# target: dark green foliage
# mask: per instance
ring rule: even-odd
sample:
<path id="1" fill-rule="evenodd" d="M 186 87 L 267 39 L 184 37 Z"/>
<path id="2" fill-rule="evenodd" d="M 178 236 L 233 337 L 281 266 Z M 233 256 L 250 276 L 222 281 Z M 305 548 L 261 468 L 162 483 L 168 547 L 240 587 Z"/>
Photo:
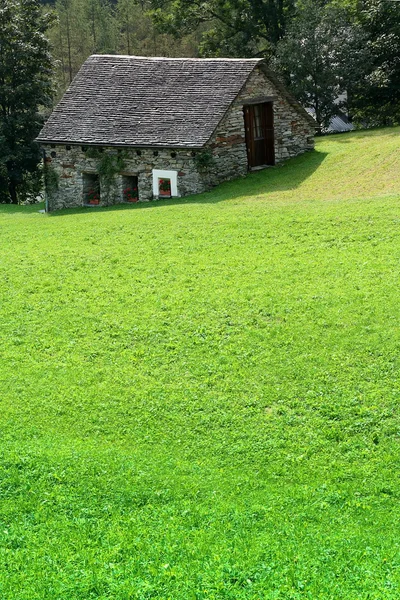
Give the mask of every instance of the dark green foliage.
<path id="1" fill-rule="evenodd" d="M 356 79 L 351 89 L 351 106 L 354 117 L 359 121 L 370 126 L 399 124 L 400 120 L 400 2 L 388 0 L 363 0 L 359 14 L 360 22 L 366 35 L 366 45 L 369 56 L 369 60 L 364 65 L 363 77 Z"/>
<path id="2" fill-rule="evenodd" d="M 103 151 L 95 147 L 89 147 L 86 152 L 86 157 L 96 159 L 97 163 L 97 171 L 100 176 L 102 192 L 104 194 L 104 198 L 108 201 L 110 200 L 110 196 L 115 182 L 116 175 L 126 169 L 125 160 L 127 155 L 122 151 L 115 152 Z"/>
<path id="3" fill-rule="evenodd" d="M 278 45 L 278 64 L 292 88 L 294 94 L 304 106 L 310 106 L 315 110 L 317 122 L 327 125 L 331 117 L 342 108 L 337 99 L 344 91 L 347 95 L 346 108 L 355 121 L 362 125 L 372 126 L 396 124 L 400 122 L 400 3 L 392 0 L 366 0 L 359 2 L 342 0 L 334 2 L 304 0 L 298 3 L 298 9 L 287 31 L 285 38 Z"/>
<path id="4" fill-rule="evenodd" d="M 49 15 L 43 14 L 38 0 L 0 0 L 0 201 L 16 203 L 37 192 L 40 186 L 40 173 L 38 166 L 41 158 L 38 144 L 34 141 L 41 128 L 42 120 L 38 108 L 50 105 L 52 96 L 51 77 L 52 65 L 48 42 L 45 36 L 46 31 L 51 21 Z"/>
<path id="5" fill-rule="evenodd" d="M 197 167 L 201 170 L 204 170 L 208 168 L 213 166 L 214 162 L 214 158 L 212 152 L 209 150 L 204 150 L 197 153 L 196 152 L 195 159 L 195 163 Z"/>
<path id="6" fill-rule="evenodd" d="M 338 100 L 339 96 L 348 90 L 349 84 L 361 71 L 365 61 L 364 40 L 360 27 L 351 23 L 347 10 L 333 5 L 319 5 L 313 0 L 304 0 L 299 6 L 295 19 L 291 23 L 283 40 L 277 44 L 277 65 L 284 74 L 292 92 L 303 106 L 313 108 L 318 124 L 327 126 L 333 116 L 339 112 L 343 105 Z"/>
<path id="7" fill-rule="evenodd" d="M 120 154 L 113 154 L 106 152 L 104 152 L 99 160 L 97 168 L 101 179 L 101 183 L 105 199 L 108 201 L 115 182 L 116 175 L 125 169 L 125 164 L 124 157 Z"/>
<path id="8" fill-rule="evenodd" d="M 153 17 L 160 28 L 172 32 L 176 35 L 195 30 L 201 26 L 204 33 L 200 47 L 201 55 L 206 56 L 253 56 L 259 54 L 270 55 L 277 41 L 284 35 L 287 20 L 293 11 L 295 0 L 209 0 L 205 1 L 189 0 L 150 0 Z"/>

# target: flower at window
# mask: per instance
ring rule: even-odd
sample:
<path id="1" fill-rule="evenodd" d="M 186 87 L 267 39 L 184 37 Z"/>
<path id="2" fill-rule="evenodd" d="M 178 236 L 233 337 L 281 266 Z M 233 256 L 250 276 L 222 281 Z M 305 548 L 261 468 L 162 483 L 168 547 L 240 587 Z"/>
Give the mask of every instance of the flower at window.
<path id="1" fill-rule="evenodd" d="M 90 189 L 87 194 L 87 199 L 89 204 L 99 204 L 100 200 L 100 196 L 98 190 L 92 189 Z"/>
<path id="2" fill-rule="evenodd" d="M 169 179 L 159 179 L 159 190 L 160 192 L 171 193 L 171 180 Z"/>
<path id="3" fill-rule="evenodd" d="M 123 190 L 123 193 L 124 201 L 129 202 L 138 202 L 138 192 L 137 187 L 128 187 Z"/>

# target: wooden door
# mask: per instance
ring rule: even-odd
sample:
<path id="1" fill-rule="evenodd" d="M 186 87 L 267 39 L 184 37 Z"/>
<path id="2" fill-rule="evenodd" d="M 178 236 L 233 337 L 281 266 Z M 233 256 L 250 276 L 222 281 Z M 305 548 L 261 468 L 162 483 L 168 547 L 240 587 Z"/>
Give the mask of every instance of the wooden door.
<path id="1" fill-rule="evenodd" d="M 275 165 L 274 140 L 273 102 L 267 102 L 262 104 L 244 105 L 244 112 L 246 136 L 246 142 L 249 168 L 267 165 Z"/>

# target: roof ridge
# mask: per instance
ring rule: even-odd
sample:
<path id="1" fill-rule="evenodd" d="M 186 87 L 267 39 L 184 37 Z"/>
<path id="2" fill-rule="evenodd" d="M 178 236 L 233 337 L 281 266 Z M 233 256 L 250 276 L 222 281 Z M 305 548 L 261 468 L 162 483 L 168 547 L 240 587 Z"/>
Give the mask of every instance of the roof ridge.
<path id="1" fill-rule="evenodd" d="M 87 60 L 91 58 L 105 57 L 110 58 L 138 59 L 144 60 L 159 61 L 182 61 L 205 62 L 252 62 L 256 63 L 260 62 L 264 60 L 263 58 L 232 58 L 228 57 L 224 58 L 223 57 L 217 58 L 207 58 L 185 57 L 164 57 L 144 56 L 130 55 L 108 54 L 94 54 L 89 56 Z"/>

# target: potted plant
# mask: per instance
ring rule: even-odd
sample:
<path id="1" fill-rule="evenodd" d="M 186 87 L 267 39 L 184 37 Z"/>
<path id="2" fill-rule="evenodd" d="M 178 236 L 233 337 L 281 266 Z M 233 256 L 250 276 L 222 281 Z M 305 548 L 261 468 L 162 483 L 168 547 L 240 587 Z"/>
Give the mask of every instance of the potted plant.
<path id="1" fill-rule="evenodd" d="M 90 189 L 87 194 L 87 198 L 88 204 L 93 205 L 98 205 L 100 201 L 99 193 L 97 190 L 91 189 Z"/>
<path id="2" fill-rule="evenodd" d="M 167 197 L 171 197 L 171 183 L 170 179 L 159 179 L 159 196 Z"/>
<path id="3" fill-rule="evenodd" d="M 128 187 L 123 190 L 123 193 L 124 201 L 134 203 L 138 202 L 138 192 L 137 187 L 131 188 L 132 187 Z"/>

